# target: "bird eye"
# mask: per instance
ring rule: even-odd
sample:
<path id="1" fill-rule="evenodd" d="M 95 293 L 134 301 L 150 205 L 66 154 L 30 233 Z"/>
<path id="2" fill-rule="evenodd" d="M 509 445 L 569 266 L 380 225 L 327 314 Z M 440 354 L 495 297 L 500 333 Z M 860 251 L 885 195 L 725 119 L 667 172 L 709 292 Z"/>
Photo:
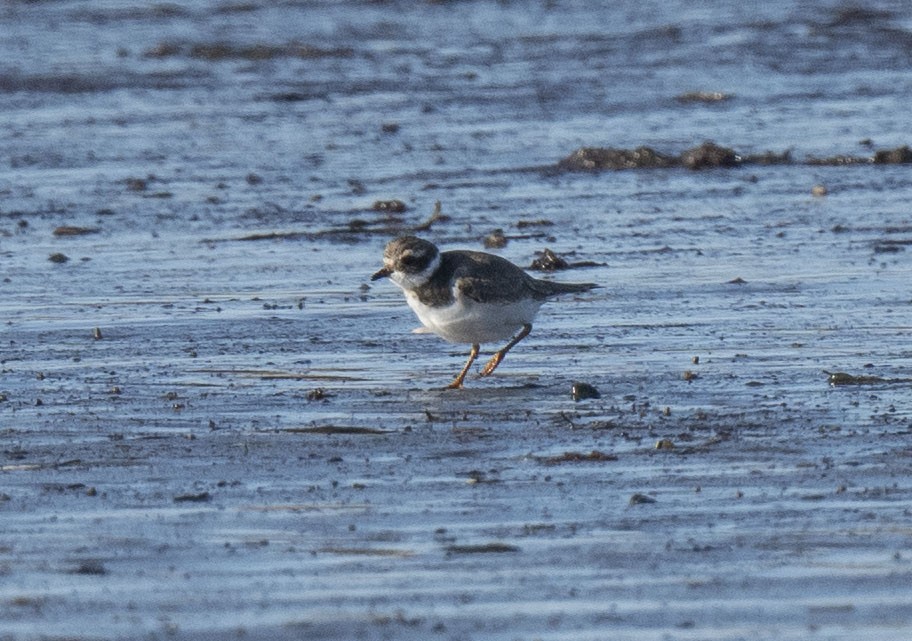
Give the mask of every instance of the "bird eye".
<path id="1" fill-rule="evenodd" d="M 409 253 L 402 256 L 400 260 L 405 266 L 414 267 L 419 265 L 423 259 L 423 257 L 419 255 Z"/>

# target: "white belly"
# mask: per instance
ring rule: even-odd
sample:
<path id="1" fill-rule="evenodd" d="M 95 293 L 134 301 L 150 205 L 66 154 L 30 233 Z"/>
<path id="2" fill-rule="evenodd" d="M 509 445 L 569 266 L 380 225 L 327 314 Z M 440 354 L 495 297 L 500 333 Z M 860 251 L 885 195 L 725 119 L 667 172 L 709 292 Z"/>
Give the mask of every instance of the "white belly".
<path id="1" fill-rule="evenodd" d="M 452 305 L 445 307 L 430 307 L 423 304 L 412 292 L 406 292 L 407 302 L 424 326 L 431 332 L 451 342 L 458 343 L 483 343 L 505 340 L 512 337 L 524 324 L 531 324 L 542 302 L 531 299 L 503 304 L 487 303 L 483 304 L 463 297 L 458 298 Z"/>

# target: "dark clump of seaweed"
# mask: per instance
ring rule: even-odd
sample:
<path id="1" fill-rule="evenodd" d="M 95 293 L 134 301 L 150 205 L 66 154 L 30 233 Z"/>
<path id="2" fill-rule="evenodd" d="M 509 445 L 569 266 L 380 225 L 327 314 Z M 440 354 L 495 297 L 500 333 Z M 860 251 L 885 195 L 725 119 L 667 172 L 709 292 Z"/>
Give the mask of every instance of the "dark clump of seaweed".
<path id="1" fill-rule="evenodd" d="M 591 147 L 583 147 L 576 150 L 558 163 L 558 168 L 565 171 L 596 171 L 610 169 L 615 170 L 641 168 L 661 168 L 677 166 L 678 162 L 676 158 L 659 153 L 649 147 L 642 146 L 632 150 Z"/>
<path id="2" fill-rule="evenodd" d="M 557 162 L 556 170 L 566 172 L 594 172 L 610 170 L 684 168 L 695 170 L 719 168 L 731 168 L 749 165 L 784 165 L 839 166 L 869 164 L 903 164 L 912 163 L 912 149 L 907 145 L 891 149 L 876 150 L 872 156 L 862 156 L 841 154 L 825 157 L 810 156 L 802 161 L 793 159 L 791 150 L 766 152 L 751 154 L 741 154 L 734 149 L 720 145 L 712 141 L 707 141 L 675 156 L 657 151 L 650 147 L 642 146 L 632 149 L 592 147 L 581 147 Z"/>

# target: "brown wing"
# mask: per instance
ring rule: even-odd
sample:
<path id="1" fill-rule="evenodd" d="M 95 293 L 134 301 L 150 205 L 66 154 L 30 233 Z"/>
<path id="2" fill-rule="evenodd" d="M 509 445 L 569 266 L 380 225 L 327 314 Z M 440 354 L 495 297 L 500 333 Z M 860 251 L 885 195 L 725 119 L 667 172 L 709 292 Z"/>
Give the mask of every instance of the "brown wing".
<path id="1" fill-rule="evenodd" d="M 488 302 L 492 300 L 513 301 L 528 297 L 540 297 L 532 286 L 535 280 L 507 260 L 494 255 L 478 252 L 456 250 L 442 253 L 442 267 L 456 278 L 456 286 L 462 294 L 478 302 Z"/>

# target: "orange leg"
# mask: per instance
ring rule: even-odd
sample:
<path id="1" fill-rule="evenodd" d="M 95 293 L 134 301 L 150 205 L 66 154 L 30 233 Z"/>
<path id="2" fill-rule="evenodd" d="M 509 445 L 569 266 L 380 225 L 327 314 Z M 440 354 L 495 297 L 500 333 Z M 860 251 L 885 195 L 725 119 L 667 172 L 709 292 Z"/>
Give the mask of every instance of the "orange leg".
<path id="1" fill-rule="evenodd" d="M 523 339 L 528 336 L 532 329 L 532 324 L 524 324 L 519 333 L 503 348 L 494 354 L 481 371 L 480 376 L 488 376 L 494 371 L 503 359 L 508 351 Z"/>
<path id="2" fill-rule="evenodd" d="M 456 389 L 461 388 L 464 380 L 471 366 L 477 357 L 481 346 L 477 343 L 472 345 L 469 357 L 465 365 L 452 383 L 447 386 L 448 389 Z"/>

